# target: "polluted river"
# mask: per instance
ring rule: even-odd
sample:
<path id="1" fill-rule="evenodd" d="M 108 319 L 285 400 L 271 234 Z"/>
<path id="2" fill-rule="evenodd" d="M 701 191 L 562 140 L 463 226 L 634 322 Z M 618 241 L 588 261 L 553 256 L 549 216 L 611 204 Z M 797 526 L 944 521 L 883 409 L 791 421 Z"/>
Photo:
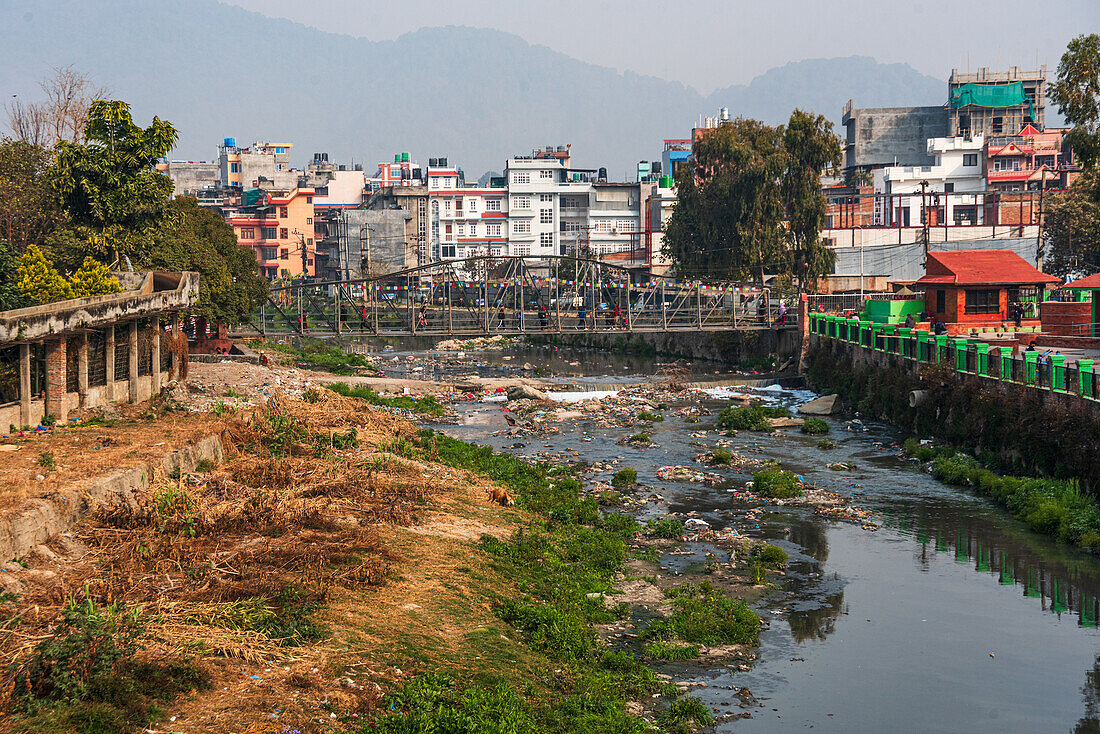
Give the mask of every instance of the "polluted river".
<path id="1" fill-rule="evenodd" d="M 789 564 L 749 601 L 764 623 L 754 654 L 737 660 L 658 662 L 652 665 L 708 704 L 720 719 L 712 731 L 781 732 L 808 729 L 842 732 L 1100 732 L 1100 632 L 1097 628 L 1100 560 L 1032 533 L 1001 508 L 974 493 L 941 484 L 899 450 L 903 436 L 891 426 L 840 416 L 827 417 L 830 444 L 792 428 L 729 435 L 715 428 L 717 414 L 733 400 L 751 399 L 796 410 L 816 395 L 703 363 L 689 365 L 688 384 L 705 385 L 659 406 L 663 421 L 617 425 L 594 400 L 657 384 L 662 366 L 653 359 L 597 352 L 526 348 L 476 354 L 479 373 L 495 374 L 526 365 L 541 374 L 560 410 L 543 409 L 537 430 L 520 430 L 504 396 L 476 396 L 456 402 L 457 424 L 432 426 L 453 436 L 534 460 L 595 465 L 585 476 L 589 485 L 608 481 L 614 469 L 636 469 L 638 482 L 625 509 L 641 522 L 668 516 L 688 522 L 686 540 L 663 546 L 655 558 L 657 574 L 695 582 L 705 577 L 708 556 L 719 564 L 731 561 L 730 547 L 690 532 L 700 528 L 780 545 L 789 555 Z M 753 477 L 751 468 L 703 466 L 696 457 L 719 446 L 753 461 L 775 459 L 810 485 L 838 495 L 871 515 L 854 521 L 827 517 L 812 507 L 772 501 L 747 502 L 737 493 Z M 669 466 L 721 477 L 722 483 L 670 480 Z M 419 354 L 427 378 L 446 376 L 437 354 Z M 644 425 L 653 443 L 644 447 L 624 440 Z"/>

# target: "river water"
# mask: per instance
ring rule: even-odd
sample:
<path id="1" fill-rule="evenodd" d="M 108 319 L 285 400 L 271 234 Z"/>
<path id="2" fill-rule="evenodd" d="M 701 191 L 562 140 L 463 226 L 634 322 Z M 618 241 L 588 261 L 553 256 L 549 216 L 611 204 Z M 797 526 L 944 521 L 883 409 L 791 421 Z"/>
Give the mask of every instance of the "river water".
<path id="1" fill-rule="evenodd" d="M 450 434 L 531 458 L 549 453 L 602 462 L 621 457 L 622 465 L 636 468 L 648 502 L 639 520 L 669 512 L 694 513 L 717 529 L 733 526 L 746 535 L 768 538 L 791 554 L 788 572 L 755 608 L 770 623 L 762 633 L 758 659 L 750 670 L 668 663 L 661 669 L 679 680 L 706 683 L 692 692 L 723 713 L 750 712 L 752 717 L 724 723 L 715 730 L 766 733 L 809 729 L 830 732 L 1100 732 L 1100 632 L 1097 628 L 1100 560 L 1031 533 L 999 507 L 974 494 L 941 484 L 896 453 L 901 436 L 888 426 L 828 418 L 837 449 L 820 449 L 815 439 L 790 430 L 781 438 L 741 431 L 730 450 L 773 457 L 817 485 L 853 496 L 856 504 L 872 510 L 881 527 L 877 532 L 816 516 L 806 509 L 773 506 L 759 521 L 745 522 L 744 508 L 722 490 L 656 479 L 657 467 L 676 464 L 691 466 L 698 451 L 689 433 L 710 429 L 706 444 L 714 447 L 713 415 L 689 425 L 668 410 L 651 432 L 659 448 L 642 449 L 613 444 L 628 432 L 582 421 L 563 425 L 561 434 L 532 437 L 490 435 L 505 425 L 497 403 L 458 404 L 462 424 L 443 428 Z M 705 543 L 687 543 L 696 556 L 666 555 L 660 561 L 664 573 L 692 571 L 712 548 Z M 795 406 L 814 396 L 804 391 L 780 391 L 777 386 L 760 392 L 762 398 Z M 590 358 L 589 382 L 606 383 L 625 379 L 622 369 L 603 369 Z M 733 691 L 748 686 L 760 705 L 743 708 Z M 702 401 L 716 413 L 725 404 L 718 389 Z M 654 369 L 630 362 L 634 377 L 643 381 Z M 853 464 L 849 471 L 827 470 L 829 461 Z M 714 367 L 701 362 L 693 371 L 713 377 Z M 734 479 L 750 478 L 726 471 Z"/>

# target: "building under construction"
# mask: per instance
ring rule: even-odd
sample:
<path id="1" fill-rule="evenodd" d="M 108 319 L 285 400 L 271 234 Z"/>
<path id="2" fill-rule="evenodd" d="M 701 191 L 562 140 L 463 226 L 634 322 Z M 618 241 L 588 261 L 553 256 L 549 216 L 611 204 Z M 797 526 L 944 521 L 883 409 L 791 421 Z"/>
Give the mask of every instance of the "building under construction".
<path id="1" fill-rule="evenodd" d="M 952 70 L 948 86 L 948 136 L 969 138 L 981 133 L 987 137 L 1016 134 L 1029 122 L 1042 131 L 1045 125 L 1046 65 L 1037 70 L 1025 71 L 1014 65 L 1006 72 L 992 72 L 986 67 L 979 68 L 976 73 L 960 73 L 957 68 Z"/>

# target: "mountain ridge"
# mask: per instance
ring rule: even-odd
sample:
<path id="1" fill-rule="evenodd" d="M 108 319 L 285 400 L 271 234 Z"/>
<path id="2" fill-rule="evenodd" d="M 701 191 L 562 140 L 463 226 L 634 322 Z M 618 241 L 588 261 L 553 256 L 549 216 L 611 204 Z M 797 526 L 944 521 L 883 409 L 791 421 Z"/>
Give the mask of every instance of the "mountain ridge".
<path id="1" fill-rule="evenodd" d="M 606 166 L 613 178 L 630 177 L 638 159 L 659 159 L 662 139 L 687 137 L 696 119 L 726 105 L 734 115 L 756 116 L 770 123 L 784 122 L 794 107 L 813 110 L 838 123 L 842 106 L 851 97 L 860 107 L 939 104 L 946 98 L 946 84 L 902 64 L 880 64 L 865 56 L 797 61 L 769 70 L 743 85 L 733 85 L 705 95 L 683 83 L 591 64 L 503 31 L 462 26 L 425 27 L 390 40 L 377 41 L 325 31 L 210 0 L 190 0 L 185 4 L 131 0 L 9 0 L 0 11 L 0 37 L 9 49 L 9 62 L 0 69 L 0 95 L 35 98 L 35 84 L 55 66 L 71 65 L 133 105 L 136 120 L 146 121 L 155 115 L 173 122 L 182 134 L 173 158 L 210 159 L 222 137 L 294 142 L 293 163 L 303 165 L 314 151 L 324 151 L 340 163 L 362 162 L 368 170 L 397 151 L 411 151 L 423 164 L 429 156 L 446 156 L 470 171 L 501 169 L 503 159 L 543 145 L 572 143 L 575 164 L 587 168 Z"/>

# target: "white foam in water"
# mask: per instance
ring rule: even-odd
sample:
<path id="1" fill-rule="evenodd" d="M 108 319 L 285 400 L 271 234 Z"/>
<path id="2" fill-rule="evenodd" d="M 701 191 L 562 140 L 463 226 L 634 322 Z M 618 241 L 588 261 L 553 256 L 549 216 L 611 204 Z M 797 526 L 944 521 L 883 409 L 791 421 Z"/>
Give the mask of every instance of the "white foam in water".
<path id="1" fill-rule="evenodd" d="M 554 392 L 547 392 L 548 397 L 552 400 L 560 402 L 578 402 L 590 399 L 599 399 L 617 395 L 619 391 L 613 391 L 604 390 L 600 391 Z"/>

